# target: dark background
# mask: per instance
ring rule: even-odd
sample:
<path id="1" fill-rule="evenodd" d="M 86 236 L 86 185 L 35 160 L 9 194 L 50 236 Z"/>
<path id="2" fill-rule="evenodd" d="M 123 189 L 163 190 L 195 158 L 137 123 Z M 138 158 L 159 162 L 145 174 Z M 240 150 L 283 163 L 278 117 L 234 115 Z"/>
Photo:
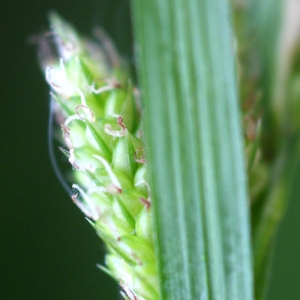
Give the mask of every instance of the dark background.
<path id="1" fill-rule="evenodd" d="M 0 80 L 1 151 L 0 206 L 0 299 L 6 300 L 11 299 L 71 299 L 75 300 L 88 299 L 118 299 L 117 285 L 106 275 L 96 268 L 96 263 L 103 263 L 104 247 L 82 214 L 74 205 L 55 177 L 48 155 L 47 142 L 48 88 L 38 66 L 35 47 L 28 44 L 28 39 L 32 33 L 37 33 L 47 29 L 47 13 L 53 8 L 71 22 L 83 33 L 88 34 L 95 24 L 105 28 L 115 41 L 120 52 L 131 59 L 132 55 L 132 42 L 128 1 L 123 0 L 43 1 L 8 1 L 0 6 L 1 53 Z M 295 198 L 289 205 L 288 211 L 280 228 L 275 251 L 268 299 L 300 299 L 300 261 L 299 257 L 300 243 L 300 200 Z"/>

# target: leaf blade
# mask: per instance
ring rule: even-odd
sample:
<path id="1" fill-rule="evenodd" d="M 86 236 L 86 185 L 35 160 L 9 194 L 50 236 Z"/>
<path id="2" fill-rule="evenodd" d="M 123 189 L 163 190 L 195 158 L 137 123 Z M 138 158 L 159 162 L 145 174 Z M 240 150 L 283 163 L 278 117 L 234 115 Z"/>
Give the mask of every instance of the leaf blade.
<path id="1" fill-rule="evenodd" d="M 160 265 L 161 287 L 161 299 L 252 299 L 252 271 L 248 201 L 242 141 L 235 74 L 232 36 L 229 18 L 229 7 L 226 1 L 191 0 L 187 1 L 136 1 L 132 1 L 136 35 L 140 52 L 139 75 L 144 95 L 146 139 L 151 170 L 151 178 L 155 223 L 157 234 L 157 251 Z"/>

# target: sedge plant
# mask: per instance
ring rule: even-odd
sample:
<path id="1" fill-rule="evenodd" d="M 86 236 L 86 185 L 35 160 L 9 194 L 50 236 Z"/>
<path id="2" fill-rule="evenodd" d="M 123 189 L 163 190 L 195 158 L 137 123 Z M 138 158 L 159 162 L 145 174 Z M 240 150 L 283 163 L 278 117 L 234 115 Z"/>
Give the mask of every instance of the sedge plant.
<path id="1" fill-rule="evenodd" d="M 295 118 L 287 121 L 286 115 L 294 110 L 296 100 L 288 104 L 282 116 L 282 96 L 297 98 L 298 90 L 293 94 L 286 91 L 283 83 L 290 82 L 291 86 L 298 75 L 291 67 L 291 59 L 283 76 L 273 76 L 283 67 L 277 62 L 280 55 L 281 30 L 267 32 L 270 25 L 282 26 L 280 1 L 271 9 L 271 2 L 245 1 L 199 0 L 177 1 L 146 1 L 132 0 L 132 11 L 135 37 L 137 42 L 138 76 L 143 100 L 141 105 L 139 91 L 130 77 L 128 65 L 117 52 L 113 44 L 101 29 L 95 30 L 95 40 L 85 38 L 55 13 L 50 14 L 51 32 L 41 45 L 41 63 L 51 90 L 52 106 L 51 110 L 61 128 L 62 151 L 74 169 L 68 177 L 73 183 L 70 189 L 72 201 L 79 207 L 106 245 L 107 251 L 105 263 L 100 267 L 121 285 L 123 298 L 132 300 L 221 299 L 239 300 L 264 299 L 273 236 L 290 192 L 290 177 L 293 167 L 291 157 L 297 157 L 299 125 Z"/>

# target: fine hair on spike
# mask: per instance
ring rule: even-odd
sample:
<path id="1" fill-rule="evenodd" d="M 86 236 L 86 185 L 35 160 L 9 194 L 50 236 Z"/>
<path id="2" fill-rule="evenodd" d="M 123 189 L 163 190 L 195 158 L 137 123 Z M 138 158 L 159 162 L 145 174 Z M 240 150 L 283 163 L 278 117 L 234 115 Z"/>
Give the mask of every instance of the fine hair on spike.
<path id="1" fill-rule="evenodd" d="M 131 300 L 138 300 L 138 299 L 135 294 L 128 286 L 128 285 L 121 283 L 120 284 L 120 285 L 123 289 L 126 294 L 127 297 Z"/>
<path id="2" fill-rule="evenodd" d="M 72 187 L 72 191 L 76 192 L 75 193 L 75 195 L 71 196 L 72 201 L 90 218 L 94 220 L 96 220 L 99 218 L 99 214 L 96 209 L 94 205 L 83 189 L 80 188 L 77 184 L 73 184 Z M 79 200 L 79 196 L 83 198 L 83 202 Z"/>
<path id="3" fill-rule="evenodd" d="M 82 105 L 78 105 L 75 109 L 77 116 L 78 114 L 79 119 L 83 120 L 84 122 L 84 118 L 80 116 L 80 115 L 78 111 L 79 107 L 80 108 L 88 110 L 91 116 L 91 121 L 94 122 L 95 120 L 95 116 L 93 112 L 90 108 L 86 106 L 81 104 Z"/>
<path id="4" fill-rule="evenodd" d="M 53 82 L 52 76 L 53 68 L 48 66 L 46 69 L 46 80 L 50 85 L 53 89 L 61 89 L 63 88 Z"/>
<path id="5" fill-rule="evenodd" d="M 121 137 L 125 136 L 125 131 L 123 130 L 113 130 L 112 126 L 109 124 L 105 124 L 104 127 L 104 131 L 108 134 L 114 137 Z"/>
<path id="6" fill-rule="evenodd" d="M 74 148 L 70 149 L 69 154 L 70 154 L 69 159 L 70 164 L 72 165 L 74 169 L 81 170 L 80 165 L 79 167 L 77 163 L 76 165 L 76 158 L 74 153 L 74 149 L 72 149 Z"/>
<path id="7" fill-rule="evenodd" d="M 73 186 L 70 193 L 70 197 L 73 199 L 74 198 L 79 198 L 80 196 L 80 191 L 74 187 Z"/>
<path id="8" fill-rule="evenodd" d="M 89 86 L 88 89 L 89 87 L 91 91 L 96 94 L 100 94 L 106 92 L 106 91 L 110 91 L 116 88 L 116 87 L 112 85 L 107 85 L 109 86 L 105 86 L 98 88 L 100 89 L 95 89 L 94 86 Z"/>
<path id="9" fill-rule="evenodd" d="M 145 154 L 143 152 L 142 154 L 138 156 L 139 153 L 143 151 L 144 151 L 145 148 L 138 148 L 134 153 L 134 158 L 137 163 L 146 164 L 147 162 L 145 158 Z"/>
<path id="10" fill-rule="evenodd" d="M 122 188 L 120 183 L 116 176 L 113 172 L 112 169 L 105 159 L 98 155 L 92 155 L 101 162 L 106 170 L 111 180 L 112 184 L 120 190 L 122 191 Z"/>
<path id="11" fill-rule="evenodd" d="M 126 128 L 123 122 L 123 120 L 122 116 L 118 116 L 117 121 L 118 124 L 122 129 L 123 130 L 125 131 Z"/>
<path id="12" fill-rule="evenodd" d="M 74 87 L 76 91 L 77 91 L 80 96 L 81 100 L 81 104 L 84 106 L 87 106 L 86 100 L 84 94 L 83 93 L 79 88 L 75 87 Z"/>
<path id="13" fill-rule="evenodd" d="M 74 115 L 72 115 L 68 117 L 65 121 L 64 126 L 64 127 L 68 128 L 66 127 L 74 120 L 81 120 L 81 118 L 76 114 Z M 64 132 L 66 132 L 65 129 Z"/>
<path id="14" fill-rule="evenodd" d="M 49 84 L 51 86 L 52 90 L 58 92 L 63 95 L 63 96 L 68 98 L 69 97 L 68 90 L 66 87 L 61 86 L 55 83 L 53 79 L 53 67 L 49 67 L 49 65 L 46 69 L 46 80 Z"/>
<path id="15" fill-rule="evenodd" d="M 104 130 L 106 133 L 115 137 L 121 137 L 125 136 L 126 132 L 126 128 L 123 122 L 123 120 L 122 116 L 118 115 L 113 115 L 112 113 L 112 116 L 117 118 L 117 123 L 121 130 L 114 130 L 110 124 L 105 124 L 104 126 Z"/>
<path id="16" fill-rule="evenodd" d="M 146 209 L 149 209 L 151 206 L 151 201 L 146 199 L 142 197 L 140 198 L 140 202 L 144 205 Z"/>

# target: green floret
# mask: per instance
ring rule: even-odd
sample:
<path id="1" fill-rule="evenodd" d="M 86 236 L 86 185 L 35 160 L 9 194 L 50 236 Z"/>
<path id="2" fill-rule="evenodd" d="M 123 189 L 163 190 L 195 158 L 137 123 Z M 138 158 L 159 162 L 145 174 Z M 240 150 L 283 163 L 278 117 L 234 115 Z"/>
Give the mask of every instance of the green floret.
<path id="1" fill-rule="evenodd" d="M 72 200 L 82 210 L 97 233 L 107 245 L 106 266 L 101 267 L 120 283 L 123 289 L 122 295 L 127 299 L 145 299 L 150 300 L 159 299 L 157 270 L 153 242 L 152 220 L 150 188 L 147 182 L 147 171 L 144 144 L 141 138 L 140 121 L 140 106 L 137 91 L 130 80 L 127 69 L 115 51 L 111 41 L 101 33 L 102 38 L 98 43 L 82 37 L 67 23 L 56 14 L 50 14 L 50 21 L 57 53 L 61 59 L 55 61 L 45 58 L 42 62 L 43 67 L 51 61 L 51 64 L 45 67 L 46 79 L 52 90 L 53 98 L 58 105 L 57 114 L 64 116 L 61 124 L 64 144 L 68 148 L 64 151 L 73 168 L 72 176 L 73 184 Z"/>

